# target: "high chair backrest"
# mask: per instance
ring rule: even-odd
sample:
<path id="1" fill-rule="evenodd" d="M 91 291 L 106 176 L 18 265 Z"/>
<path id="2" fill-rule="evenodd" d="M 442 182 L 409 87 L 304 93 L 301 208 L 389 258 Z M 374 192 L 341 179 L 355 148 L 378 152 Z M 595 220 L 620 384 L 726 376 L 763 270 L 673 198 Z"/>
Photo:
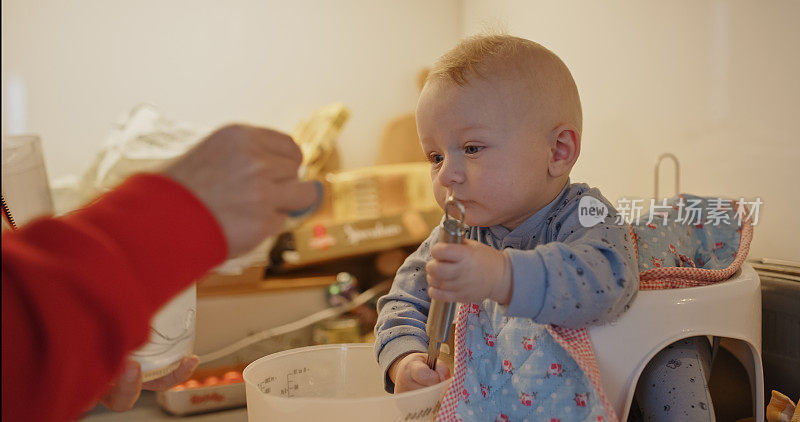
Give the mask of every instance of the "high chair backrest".
<path id="1" fill-rule="evenodd" d="M 701 335 L 723 337 L 722 345 L 730 350 L 742 363 L 749 374 L 756 421 L 764 421 L 764 401 L 763 370 L 761 358 L 761 293 L 759 276 L 749 264 L 745 264 L 729 280 L 710 285 L 690 288 L 640 291 L 629 309 L 616 321 L 603 326 L 591 327 L 589 332 L 606 395 L 622 421 L 627 419 L 637 382 L 645 366 L 655 354 L 668 345 L 680 339 Z"/>

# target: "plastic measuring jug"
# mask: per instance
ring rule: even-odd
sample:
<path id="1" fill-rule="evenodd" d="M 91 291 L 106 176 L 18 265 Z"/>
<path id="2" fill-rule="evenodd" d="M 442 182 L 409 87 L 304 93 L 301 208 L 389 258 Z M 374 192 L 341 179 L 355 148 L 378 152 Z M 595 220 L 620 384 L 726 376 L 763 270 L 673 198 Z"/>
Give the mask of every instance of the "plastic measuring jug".
<path id="1" fill-rule="evenodd" d="M 248 422 L 293 420 L 304 421 L 433 421 L 441 402 L 450 380 L 426 388 L 394 395 L 386 392 L 383 387 L 383 374 L 374 357 L 372 344 L 333 344 L 299 348 L 273 354 L 254 361 L 243 372 L 246 388 Z"/>

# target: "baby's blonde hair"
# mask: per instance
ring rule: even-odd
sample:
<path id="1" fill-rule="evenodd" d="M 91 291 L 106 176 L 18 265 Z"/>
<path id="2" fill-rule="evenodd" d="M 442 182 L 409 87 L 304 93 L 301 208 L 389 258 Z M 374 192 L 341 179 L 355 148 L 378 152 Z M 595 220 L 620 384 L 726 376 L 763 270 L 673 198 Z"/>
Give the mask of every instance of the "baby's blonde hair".
<path id="1" fill-rule="evenodd" d="M 559 123 L 572 123 L 577 127 L 578 131 L 582 131 L 582 110 L 577 87 L 568 68 L 556 54 L 538 43 L 526 39 L 505 34 L 475 35 L 463 40 L 436 61 L 427 76 L 426 83 L 439 79 L 448 80 L 460 86 L 467 86 L 471 77 L 485 78 L 498 74 L 513 74 L 526 80 L 533 93 L 539 100 L 548 102 L 549 109 L 556 113 L 553 117 L 564 121 Z"/>

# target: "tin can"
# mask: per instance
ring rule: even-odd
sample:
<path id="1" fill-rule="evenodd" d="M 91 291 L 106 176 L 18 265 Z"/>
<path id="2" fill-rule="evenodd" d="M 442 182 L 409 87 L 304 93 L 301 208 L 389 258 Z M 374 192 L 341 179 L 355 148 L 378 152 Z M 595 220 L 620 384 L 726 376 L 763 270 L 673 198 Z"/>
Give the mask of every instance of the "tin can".
<path id="1" fill-rule="evenodd" d="M 316 325 L 313 331 L 313 340 L 315 344 L 330 344 L 353 343 L 357 343 L 361 342 L 360 325 L 358 319 L 350 317 L 343 317 L 326 320 Z"/>

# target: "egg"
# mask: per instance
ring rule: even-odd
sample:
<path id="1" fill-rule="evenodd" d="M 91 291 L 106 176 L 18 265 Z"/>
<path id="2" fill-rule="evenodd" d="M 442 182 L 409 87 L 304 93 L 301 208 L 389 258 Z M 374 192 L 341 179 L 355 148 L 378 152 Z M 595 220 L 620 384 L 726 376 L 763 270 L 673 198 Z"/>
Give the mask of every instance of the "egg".
<path id="1" fill-rule="evenodd" d="M 226 372 L 223 376 L 223 382 L 227 384 L 228 383 L 234 383 L 243 382 L 242 374 L 236 371 L 228 371 L 230 372 Z"/>
<path id="2" fill-rule="evenodd" d="M 182 384 L 186 389 L 197 388 L 201 386 L 200 382 L 194 379 L 191 379 Z"/>

